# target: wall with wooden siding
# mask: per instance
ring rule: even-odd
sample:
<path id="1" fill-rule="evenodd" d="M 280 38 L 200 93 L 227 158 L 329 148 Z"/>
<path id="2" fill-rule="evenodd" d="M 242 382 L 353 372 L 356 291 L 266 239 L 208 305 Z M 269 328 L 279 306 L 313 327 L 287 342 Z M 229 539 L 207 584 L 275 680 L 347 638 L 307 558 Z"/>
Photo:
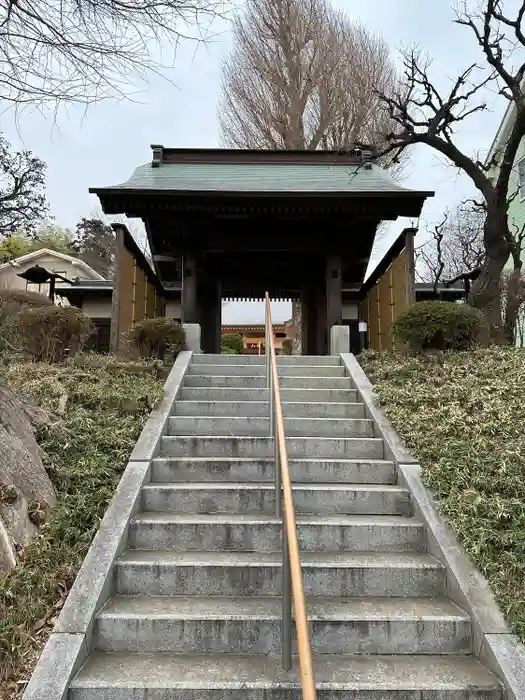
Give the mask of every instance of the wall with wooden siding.
<path id="1" fill-rule="evenodd" d="M 113 225 L 116 235 L 115 281 L 112 302 L 111 351 L 118 352 L 127 349 L 127 335 L 133 326 L 144 319 L 165 316 L 165 298 L 162 288 L 148 262 L 136 244 L 132 236 L 124 225 Z"/>
<path id="2" fill-rule="evenodd" d="M 366 321 L 368 328 L 368 344 L 370 348 L 377 350 L 388 350 L 394 347 L 393 323 L 400 313 L 410 307 L 415 301 L 414 239 L 415 231 L 407 228 L 400 236 L 387 253 L 364 285 L 360 305 L 360 320 Z"/>

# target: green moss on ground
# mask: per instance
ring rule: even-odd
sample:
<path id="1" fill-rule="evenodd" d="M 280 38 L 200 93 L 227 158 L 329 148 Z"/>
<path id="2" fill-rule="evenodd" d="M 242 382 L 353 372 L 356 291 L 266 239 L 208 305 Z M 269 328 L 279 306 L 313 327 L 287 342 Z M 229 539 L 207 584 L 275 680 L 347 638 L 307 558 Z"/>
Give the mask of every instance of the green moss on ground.
<path id="1" fill-rule="evenodd" d="M 37 650 L 41 648 L 68 593 L 123 471 L 129 456 L 151 409 L 161 395 L 162 383 L 149 374 L 136 376 L 112 368 L 112 359 L 78 360 L 70 366 L 18 363 L 0 367 L 0 379 L 6 380 L 13 390 L 33 397 L 53 417 L 50 428 L 41 436 L 40 443 L 47 455 L 45 465 L 57 492 L 57 505 L 37 536 L 24 550 L 21 564 L 0 583 L 0 683 L 4 680 L 3 697 L 9 697 L 20 678 L 27 679 Z M 60 400 L 64 401 L 66 392 L 67 400 L 64 415 L 60 415 Z"/>
<path id="2" fill-rule="evenodd" d="M 504 613 L 517 634 L 525 642 L 525 350 L 511 348 L 490 348 L 464 352 L 450 352 L 437 357 L 407 357 L 400 353 L 365 353 L 360 361 L 373 384 L 388 417 L 422 465 L 425 482 L 437 498 L 439 507 L 472 559 L 487 578 Z"/>

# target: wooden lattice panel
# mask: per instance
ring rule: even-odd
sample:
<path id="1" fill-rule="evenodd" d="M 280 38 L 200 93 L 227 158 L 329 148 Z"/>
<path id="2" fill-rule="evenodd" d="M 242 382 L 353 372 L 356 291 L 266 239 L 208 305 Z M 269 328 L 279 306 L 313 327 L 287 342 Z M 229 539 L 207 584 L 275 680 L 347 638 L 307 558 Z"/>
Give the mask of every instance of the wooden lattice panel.
<path id="1" fill-rule="evenodd" d="M 115 286 L 113 294 L 111 345 L 113 351 L 123 351 L 127 349 L 127 336 L 133 325 L 147 318 L 152 318 L 165 315 L 165 300 L 160 291 L 160 284 L 156 283 L 155 276 L 143 254 L 137 247 L 133 239 L 125 227 L 115 227 L 116 235 L 116 267 Z"/>
<path id="2" fill-rule="evenodd" d="M 161 316 L 165 316 L 166 310 L 166 303 L 165 298 L 164 298 L 156 292 L 156 315 L 157 317 Z"/>
<path id="3" fill-rule="evenodd" d="M 155 303 L 156 291 L 153 285 L 148 281 L 146 285 L 146 298 L 145 302 L 146 312 L 146 318 L 154 318 L 156 315 L 156 305 Z"/>
<path id="4" fill-rule="evenodd" d="M 378 313 L 378 289 L 376 284 L 370 289 L 368 297 L 369 319 L 368 324 L 369 346 L 375 349 L 379 349 L 380 337 L 380 321 Z"/>
<path id="5" fill-rule="evenodd" d="M 392 314 L 391 291 L 391 278 L 390 267 L 380 279 L 377 285 L 379 298 L 379 311 L 380 323 L 379 350 L 392 349 Z"/>
<path id="6" fill-rule="evenodd" d="M 134 323 L 138 323 L 145 319 L 145 302 L 144 302 L 146 290 L 146 278 L 145 273 L 141 268 L 137 266 L 137 270 L 135 286 L 135 294 Z"/>
<path id="7" fill-rule="evenodd" d="M 360 319 L 367 322 L 368 328 L 368 337 L 369 347 L 376 350 L 390 349 L 394 347 L 394 338 L 393 327 L 396 319 L 399 314 L 409 308 L 414 301 L 413 280 L 413 262 L 410 258 L 413 254 L 413 240 L 407 236 L 404 240 L 404 245 L 376 279 L 372 279 L 365 296 L 360 303 Z M 403 238 L 397 242 L 403 244 Z"/>
<path id="8" fill-rule="evenodd" d="M 118 263 L 120 267 L 119 272 L 119 304 L 118 313 L 119 317 L 118 328 L 119 338 L 118 345 L 118 349 L 122 348 L 125 337 L 131 328 L 133 323 L 133 297 L 135 266 L 135 259 L 131 252 L 123 247 Z"/>

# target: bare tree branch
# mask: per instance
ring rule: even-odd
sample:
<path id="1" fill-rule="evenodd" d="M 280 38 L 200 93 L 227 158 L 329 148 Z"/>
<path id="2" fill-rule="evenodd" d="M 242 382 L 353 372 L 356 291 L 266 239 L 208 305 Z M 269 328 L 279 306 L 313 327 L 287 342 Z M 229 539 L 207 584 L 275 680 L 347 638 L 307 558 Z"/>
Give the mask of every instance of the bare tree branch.
<path id="1" fill-rule="evenodd" d="M 416 258 L 417 265 L 417 258 L 420 257 L 428 272 L 433 286 L 434 293 L 437 293 L 437 287 L 442 278 L 445 267 L 445 262 L 443 258 L 443 240 L 445 233 L 445 229 L 448 219 L 448 214 L 445 214 L 443 220 L 435 226 L 432 232 L 432 239 L 433 245 L 430 254 L 427 249 L 428 245 L 420 246 L 418 252 L 419 254 Z"/>
<path id="2" fill-rule="evenodd" d="M 134 78 L 146 76 L 148 71 L 159 71 L 160 65 L 154 54 L 161 41 L 169 42 L 174 48 L 189 26 L 209 22 L 224 9 L 225 0 L 0 0 L 0 100 L 9 106 L 44 105 L 62 103 L 76 103 L 87 104 L 116 94 L 128 98 Z"/>
<path id="3" fill-rule="evenodd" d="M 382 135 L 394 127 L 373 86 L 379 86 L 384 94 L 393 92 L 397 84 L 397 77 L 387 44 L 362 26 L 349 20 L 347 16 L 332 9 L 325 0 L 248 0 L 246 12 L 236 18 L 234 26 L 234 48 L 223 64 L 222 93 L 219 111 L 222 141 L 229 146 L 245 148 L 318 149 L 348 149 L 360 143 L 381 149 L 384 144 Z M 388 164 L 392 159 L 387 156 L 384 160 Z"/>
<path id="4" fill-rule="evenodd" d="M 0 135 L 0 239 L 21 231 L 25 233 L 33 233 L 40 222 L 48 212 L 48 207 L 44 192 L 46 164 L 28 151 L 12 152 L 9 142 Z"/>
<path id="5" fill-rule="evenodd" d="M 485 254 L 483 240 L 485 213 L 483 209 L 477 208 L 470 203 L 464 202 L 452 213 L 446 213 L 443 219 L 431 230 L 432 238 L 418 248 L 418 256 L 420 264 L 420 276 L 425 281 L 433 283 L 436 290 L 439 282 L 459 276 L 481 266 L 484 261 Z"/>
<path id="6" fill-rule="evenodd" d="M 385 137 L 387 144 L 384 152 L 398 157 L 407 147 L 421 143 L 444 155 L 453 164 L 469 177 L 482 196 L 485 215 L 483 234 L 484 259 L 481 273 L 472 288 L 470 302 L 484 311 L 492 331 L 493 340 L 512 342 L 511 319 L 502 320 L 501 303 L 501 276 L 510 255 L 517 250 L 514 235 L 510 230 L 507 211 L 509 199 L 509 183 L 520 143 L 525 134 L 525 101 L 523 93 L 525 62 L 515 67 L 516 46 L 522 52 L 525 47 L 525 36 L 522 25 L 525 14 L 525 2 L 512 3 L 513 13 L 504 10 L 504 0 L 462 0 L 462 10 L 457 12 L 456 23 L 470 29 L 483 53 L 484 63 L 470 65 L 453 80 L 448 91 L 438 90 L 431 77 L 431 64 L 423 54 L 415 50 L 403 51 L 404 74 L 401 87 L 392 94 L 378 88 L 377 92 L 395 126 Z M 483 95 L 487 88 L 494 88 L 512 102 L 513 109 L 508 137 L 486 165 L 474 154 L 465 153 L 455 142 L 456 133 L 472 115 L 487 110 Z"/>

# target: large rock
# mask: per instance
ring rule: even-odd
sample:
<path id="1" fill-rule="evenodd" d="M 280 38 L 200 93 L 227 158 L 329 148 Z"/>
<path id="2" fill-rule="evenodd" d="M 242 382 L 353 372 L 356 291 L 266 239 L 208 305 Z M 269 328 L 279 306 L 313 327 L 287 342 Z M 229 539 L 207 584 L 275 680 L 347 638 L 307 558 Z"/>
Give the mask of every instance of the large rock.
<path id="1" fill-rule="evenodd" d="M 18 396 L 4 384 L 0 384 L 0 574 L 5 574 L 16 565 L 16 545 L 23 545 L 36 531 L 29 517 L 28 506 L 31 501 L 38 501 L 43 509 L 49 509 L 55 504 L 56 496 L 53 486 L 42 463 L 42 452 L 36 440 L 37 432 L 47 425 L 49 419 L 45 412 L 25 399 Z"/>

